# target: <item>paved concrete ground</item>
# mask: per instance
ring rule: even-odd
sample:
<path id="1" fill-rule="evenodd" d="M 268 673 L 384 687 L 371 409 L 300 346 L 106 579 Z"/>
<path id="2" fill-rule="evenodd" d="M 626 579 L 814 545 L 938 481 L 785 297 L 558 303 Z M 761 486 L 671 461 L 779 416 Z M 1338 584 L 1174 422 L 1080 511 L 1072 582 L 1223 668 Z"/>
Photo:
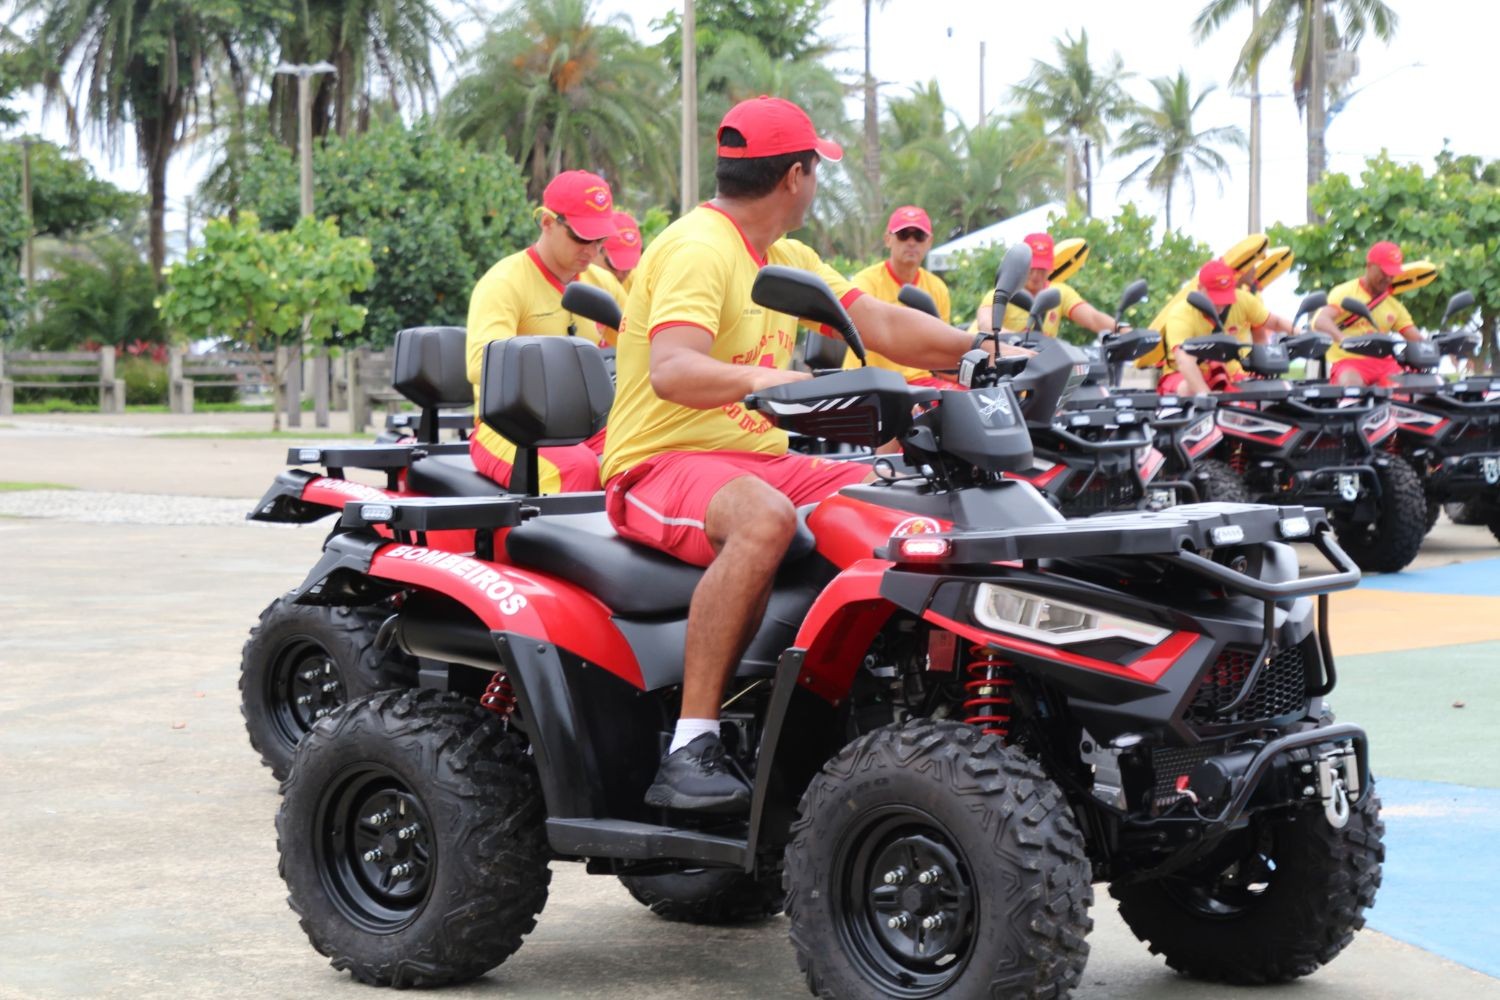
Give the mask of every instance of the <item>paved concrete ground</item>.
<path id="1" fill-rule="evenodd" d="M 299 578 L 316 554 L 323 531 L 236 524 L 219 527 L 92 524 L 69 520 L 0 518 L 0 807 L 4 872 L 0 877 L 0 997 L 300 997 L 313 994 L 370 995 L 313 953 L 287 907 L 275 867 L 275 784 L 248 747 L 240 724 L 236 680 L 239 646 L 261 606 Z M 706 930 L 664 923 L 639 906 L 611 879 L 587 877 L 577 865 L 557 865 L 550 901 L 535 932 L 514 959 L 479 982 L 443 995 L 513 997 L 755 998 L 805 995 L 780 918 L 747 928 Z M 198 441 L 116 438 L 104 448 L 91 435 L 0 432 L 0 480 L 88 481 L 91 476 L 118 476 L 116 488 L 193 493 L 199 478 L 175 472 Z M 1372 931 L 1365 931 L 1339 960 L 1306 981 L 1253 993 L 1267 998 L 1500 997 L 1499 981 Z M 1133 939 L 1101 890 L 1082 998 L 1207 998 L 1232 993 L 1177 978 Z M 256 496 L 276 467 L 282 443 L 234 441 L 235 458 L 222 466 L 238 486 L 225 496 Z M 1459 538 L 1434 564 L 1466 556 L 1468 535 Z M 73 465 L 85 453 L 98 457 L 98 469 Z M 1417 633 L 1433 624 L 1418 619 L 1407 624 Z"/>

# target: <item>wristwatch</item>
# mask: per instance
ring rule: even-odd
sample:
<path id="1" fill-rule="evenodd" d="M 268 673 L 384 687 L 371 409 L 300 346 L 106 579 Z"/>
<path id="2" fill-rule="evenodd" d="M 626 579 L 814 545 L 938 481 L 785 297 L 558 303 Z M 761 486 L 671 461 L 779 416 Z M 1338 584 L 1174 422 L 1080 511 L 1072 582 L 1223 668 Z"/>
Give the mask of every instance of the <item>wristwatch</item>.
<path id="1" fill-rule="evenodd" d="M 980 349 L 986 341 L 998 343 L 998 338 L 994 332 L 981 332 L 976 334 L 971 344 L 970 351 Z"/>

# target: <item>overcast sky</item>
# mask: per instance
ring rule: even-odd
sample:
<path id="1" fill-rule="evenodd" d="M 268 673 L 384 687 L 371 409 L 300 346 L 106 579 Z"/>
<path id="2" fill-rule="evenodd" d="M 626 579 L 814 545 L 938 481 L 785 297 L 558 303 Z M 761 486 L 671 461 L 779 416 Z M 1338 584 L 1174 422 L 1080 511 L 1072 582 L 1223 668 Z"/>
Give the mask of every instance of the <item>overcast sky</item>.
<path id="1" fill-rule="evenodd" d="M 890 0 L 874 14 L 872 45 L 875 71 L 886 95 L 902 95 L 913 85 L 936 77 L 949 104 L 970 123 L 979 113 L 979 42 L 986 42 L 984 106 L 991 110 L 1007 105 L 1010 88 L 1028 75 L 1034 59 L 1055 60 L 1053 38 L 1086 28 L 1097 62 L 1117 50 L 1134 78 L 1126 85 L 1140 100 L 1151 98 L 1150 76 L 1172 76 L 1183 66 L 1197 89 L 1213 82 L 1220 87 L 1204 104 L 1196 128 L 1235 123 L 1247 129 L 1249 101 L 1229 94 L 1227 78 L 1249 24 L 1248 13 L 1201 46 L 1193 43 L 1189 27 L 1201 0 L 1164 0 L 1128 8 L 1114 0 L 1077 0 L 1066 6 L 973 3 L 944 0 Z M 1360 50 L 1360 72 L 1351 86 L 1359 89 L 1327 129 L 1330 170 L 1357 172 L 1365 157 L 1386 146 L 1394 157 L 1428 165 L 1447 137 L 1455 151 L 1500 159 L 1500 117 L 1492 103 L 1493 44 L 1500 24 L 1500 4 L 1467 4 L 1434 18 L 1438 5 L 1407 0 L 1387 0 L 1401 18 L 1393 47 L 1368 39 Z M 1264 120 L 1263 221 L 1303 222 L 1305 198 L 1305 130 L 1290 97 L 1289 49 L 1273 51 L 1262 74 Z M 1174 222 L 1219 250 L 1244 235 L 1247 218 L 1247 155 L 1230 151 L 1232 171 L 1221 192 L 1214 177 L 1200 176 L 1195 208 L 1184 192 L 1174 199 Z M 861 67 L 863 0 L 828 0 L 824 35 L 843 46 L 832 62 L 853 76 Z M 1108 160 L 1095 181 L 1095 213 L 1111 214 L 1118 201 L 1133 200 L 1159 215 L 1159 201 L 1139 184 L 1116 190 L 1137 160 Z M 171 181 L 175 229 L 182 198 L 206 167 L 210 156 L 189 151 L 175 158 Z M 628 13 L 642 37 L 650 36 L 649 23 L 675 5 L 657 0 L 600 0 L 601 11 Z M 129 149 L 112 165 L 98 149 L 84 149 L 103 175 L 129 189 L 144 190 L 143 178 Z M 60 140 L 62 127 L 54 114 L 43 132 Z M 851 118 L 860 115 L 858 104 L 850 104 Z"/>

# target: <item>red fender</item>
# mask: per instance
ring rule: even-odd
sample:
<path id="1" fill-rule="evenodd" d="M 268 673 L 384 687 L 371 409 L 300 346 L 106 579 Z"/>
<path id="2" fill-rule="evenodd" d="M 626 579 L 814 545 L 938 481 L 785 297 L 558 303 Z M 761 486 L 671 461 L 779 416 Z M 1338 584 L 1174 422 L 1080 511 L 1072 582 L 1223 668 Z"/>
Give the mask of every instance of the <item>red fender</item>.
<path id="1" fill-rule="evenodd" d="M 847 695 L 856 673 L 871 642 L 894 610 L 894 605 L 879 595 L 880 583 L 884 575 L 894 564 L 884 560 L 863 559 L 846 568 L 820 594 L 809 610 L 795 640 L 796 647 L 806 651 L 799 684 L 820 697 L 835 704 Z"/>
<path id="2" fill-rule="evenodd" d="M 301 498 L 305 502 L 317 504 L 340 510 L 350 501 L 378 501 L 400 497 L 399 493 L 349 480 L 319 475 L 309 480 L 303 490 Z"/>
<path id="3" fill-rule="evenodd" d="M 610 611 L 590 593 L 567 582 L 427 546 L 397 544 L 384 547 L 372 558 L 369 576 L 431 590 L 464 604 L 488 629 L 512 632 L 551 642 L 643 689 L 644 683 L 638 662 L 627 642 L 610 621 Z"/>
<path id="4" fill-rule="evenodd" d="M 868 503 L 838 493 L 819 503 L 808 517 L 808 526 L 816 535 L 818 552 L 840 569 L 850 568 L 861 560 L 869 560 L 876 548 L 884 547 L 893 535 L 943 532 L 952 529 L 952 522 L 939 518 L 915 516 L 909 512 Z"/>

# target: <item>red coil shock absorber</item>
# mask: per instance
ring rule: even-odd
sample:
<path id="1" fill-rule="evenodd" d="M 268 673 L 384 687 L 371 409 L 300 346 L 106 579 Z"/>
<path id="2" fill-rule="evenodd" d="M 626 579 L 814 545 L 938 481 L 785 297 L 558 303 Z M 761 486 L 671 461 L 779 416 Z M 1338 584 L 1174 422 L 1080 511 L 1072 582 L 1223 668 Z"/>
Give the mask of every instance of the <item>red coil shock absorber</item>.
<path id="1" fill-rule="evenodd" d="M 964 666 L 969 679 L 964 682 L 966 698 L 963 704 L 965 722 L 981 728 L 984 733 L 1007 737 L 1010 730 L 1013 680 L 1010 674 L 1011 664 L 986 647 L 976 644 L 969 647 L 970 659 Z"/>
<path id="2" fill-rule="evenodd" d="M 1229 461 L 1230 466 L 1235 473 L 1239 475 L 1243 475 L 1248 465 L 1248 455 L 1245 448 L 1241 445 L 1236 444 L 1231 451 Z"/>
<path id="3" fill-rule="evenodd" d="M 480 700 L 480 704 L 498 715 L 504 720 L 508 721 L 517 703 L 515 693 L 504 670 L 495 672 Z"/>

